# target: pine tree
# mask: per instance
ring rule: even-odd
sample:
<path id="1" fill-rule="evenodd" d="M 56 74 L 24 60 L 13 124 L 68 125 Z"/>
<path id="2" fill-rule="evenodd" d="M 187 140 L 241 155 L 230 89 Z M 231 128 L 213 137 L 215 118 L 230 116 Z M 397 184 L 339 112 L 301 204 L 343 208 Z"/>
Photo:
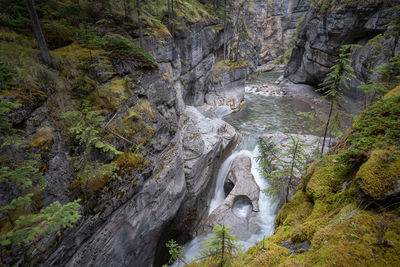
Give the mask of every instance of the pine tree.
<path id="1" fill-rule="evenodd" d="M 118 155 L 122 154 L 122 152 L 118 151 L 114 146 L 102 140 L 104 117 L 102 114 L 103 110 L 93 110 L 92 108 L 84 106 L 81 110 L 75 110 L 66 112 L 63 116 L 68 128 L 69 132 L 74 135 L 75 139 L 84 147 L 83 152 L 78 156 L 74 158 L 76 168 L 78 172 L 77 179 L 82 192 L 83 192 L 86 201 L 89 199 L 90 185 L 96 188 L 103 183 L 104 177 L 120 178 L 113 172 L 118 168 L 115 163 L 103 163 L 91 160 L 90 161 L 91 154 L 93 149 L 98 149 L 103 152 Z"/>
<path id="2" fill-rule="evenodd" d="M 202 260 L 207 259 L 213 262 L 218 264 L 218 266 L 230 266 L 234 256 L 237 254 L 242 252 L 242 246 L 237 243 L 238 239 L 234 236 L 230 234 L 231 229 L 225 225 L 215 225 L 212 231 L 215 234 L 201 243 L 204 247 L 204 249 L 199 251 L 201 255 L 196 255 L 196 260 Z"/>
<path id="3" fill-rule="evenodd" d="M 39 196 L 47 185 L 45 177 L 40 173 L 35 160 L 22 160 L 18 158 L 13 158 L 14 154 L 9 156 L 13 159 L 8 161 L 0 166 L 0 185 L 4 188 L 9 188 L 10 192 L 16 192 L 14 198 L 7 204 L 0 208 L 0 219 L 5 217 L 9 224 L 9 230 L 1 233 L 0 238 L 0 246 L 13 249 L 18 247 L 23 244 L 28 244 L 39 239 L 43 236 L 72 226 L 80 217 L 79 210 L 79 200 L 62 205 L 56 202 L 39 210 L 33 203 L 33 198 Z M 18 131 L 12 128 L 12 124 L 8 121 L 6 116 L 12 109 L 17 108 L 19 104 L 8 102 L 0 102 L 0 132 L 5 133 L 8 135 L 1 139 L 1 147 L 13 152 L 13 154 L 17 153 L 16 143 L 9 141 L 18 139 Z"/>
<path id="4" fill-rule="evenodd" d="M 184 254 L 184 248 L 177 243 L 173 240 L 170 240 L 166 245 L 166 246 L 169 250 L 170 258 L 169 263 L 173 263 L 176 261 L 178 261 L 178 267 L 179 267 L 179 264 L 182 263 L 185 265 L 187 265 L 187 263 Z"/>
<path id="5" fill-rule="evenodd" d="M 284 193 L 286 203 L 289 199 L 290 191 L 295 189 L 298 185 L 297 178 L 305 173 L 307 162 L 309 158 L 304 149 L 308 145 L 293 137 L 290 137 L 291 141 L 287 146 L 285 150 L 278 148 L 275 142 L 260 138 L 259 143 L 259 150 L 261 154 L 256 159 L 260 166 L 259 170 L 263 177 L 267 179 L 270 187 L 264 190 L 267 195 L 275 197 L 283 193 Z"/>
<path id="6" fill-rule="evenodd" d="M 340 50 L 339 56 L 335 63 L 330 69 L 331 70 L 326 76 L 325 80 L 320 84 L 321 88 L 317 90 L 323 93 L 324 97 L 330 102 L 329 114 L 326 122 L 323 137 L 323 141 L 322 145 L 321 154 L 323 154 L 326 140 L 331 121 L 332 115 L 334 115 L 334 108 L 338 105 L 338 101 L 343 95 L 343 89 L 350 89 L 346 81 L 348 81 L 352 78 L 355 78 L 354 69 L 350 66 L 351 61 L 348 57 L 351 55 L 352 47 L 351 45 L 343 45 Z"/>

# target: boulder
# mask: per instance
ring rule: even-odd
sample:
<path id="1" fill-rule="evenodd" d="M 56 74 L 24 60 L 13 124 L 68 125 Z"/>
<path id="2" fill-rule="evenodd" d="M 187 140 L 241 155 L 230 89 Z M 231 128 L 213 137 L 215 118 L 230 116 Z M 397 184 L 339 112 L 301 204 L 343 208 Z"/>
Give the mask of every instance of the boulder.
<path id="1" fill-rule="evenodd" d="M 235 158 L 228 174 L 226 180 L 235 185 L 222 204 L 218 207 L 206 218 L 202 221 L 198 231 L 198 235 L 204 235 L 212 231 L 213 227 L 217 224 L 221 225 L 224 224 L 232 228 L 231 233 L 240 239 L 245 240 L 255 233 L 258 228 L 258 223 L 259 223 L 257 215 L 259 211 L 259 207 L 258 204 L 260 189 L 251 173 L 251 160 L 248 156 L 240 155 Z M 248 204 L 251 208 L 249 208 L 248 212 L 244 211 L 239 214 L 234 212 L 233 208 L 238 201 L 241 206 Z"/>

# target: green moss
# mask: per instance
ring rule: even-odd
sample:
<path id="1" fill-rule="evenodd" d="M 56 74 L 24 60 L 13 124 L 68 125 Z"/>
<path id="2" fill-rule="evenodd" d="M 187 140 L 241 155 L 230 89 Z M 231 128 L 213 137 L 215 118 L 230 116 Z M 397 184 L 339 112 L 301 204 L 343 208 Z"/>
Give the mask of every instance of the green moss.
<path id="1" fill-rule="evenodd" d="M 148 161 L 144 159 L 143 155 L 142 155 L 138 153 L 129 152 L 125 152 L 119 156 L 114 162 L 119 167 L 119 171 L 120 175 L 131 174 L 133 170 L 137 168 L 142 169 L 148 166 L 149 162 Z"/>
<path id="2" fill-rule="evenodd" d="M 400 86 L 398 86 L 396 87 L 387 93 L 384 97 L 386 99 L 393 97 L 400 97 Z"/>
<path id="3" fill-rule="evenodd" d="M 134 142 L 137 146 L 144 145 L 150 142 L 152 137 L 155 133 L 155 129 L 150 124 L 155 118 L 155 113 L 150 104 L 149 100 L 140 100 L 138 104 L 134 108 L 128 109 L 123 118 L 116 120 L 109 125 L 109 128 L 113 131 Z"/>
<path id="4" fill-rule="evenodd" d="M 398 120 L 399 110 L 397 106 L 398 98 L 392 97 L 379 102 L 363 113 L 353 126 L 347 138 L 339 145 L 340 149 L 333 151 L 331 155 L 325 155 L 321 161 L 312 164 L 303 178 L 299 189 L 290 201 L 284 205 L 278 214 L 275 222 L 276 232 L 264 242 L 279 246 L 282 241 L 289 241 L 294 244 L 308 240 L 311 244 L 310 250 L 301 253 L 289 255 L 283 255 L 278 259 L 272 260 L 268 253 L 260 249 L 260 244 L 244 255 L 245 260 L 241 266 L 259 264 L 255 259 L 262 259 L 259 266 L 398 266 L 400 262 L 399 252 L 400 234 L 400 219 L 395 211 L 364 211 L 360 205 L 360 188 L 367 194 L 375 199 L 379 199 L 392 189 L 400 178 L 400 160 L 398 156 L 399 148 L 397 140 Z M 349 150 L 353 153 L 362 146 L 362 156 L 368 159 L 359 167 L 351 161 L 343 161 L 344 155 L 348 156 L 353 154 L 346 154 Z M 374 148 L 384 146 L 384 149 Z M 342 185 L 347 182 L 346 186 Z"/>
<path id="5" fill-rule="evenodd" d="M 53 129 L 50 127 L 41 127 L 43 128 L 39 128 L 35 134 L 32 141 L 29 144 L 30 147 L 40 148 L 43 151 L 48 151 L 51 149 L 51 145 L 53 140 Z"/>
<path id="6" fill-rule="evenodd" d="M 48 23 L 43 23 L 42 27 L 49 47 L 49 49 L 54 49 L 62 47 L 71 44 L 74 40 L 73 38 L 74 32 L 72 28 L 61 24 L 56 22 L 46 22 Z"/>
<path id="7" fill-rule="evenodd" d="M 290 255 L 290 250 L 274 243 L 269 241 L 262 241 L 254 248 L 249 250 L 240 261 L 235 262 L 235 266 L 275 266 L 280 264 L 281 260 Z"/>
<path id="8" fill-rule="evenodd" d="M 107 86 L 100 87 L 97 92 L 94 92 L 95 102 L 96 105 L 114 110 L 118 109 L 123 103 L 131 94 L 130 87 L 129 89 L 126 82 L 124 79 L 116 78 L 112 80 Z"/>
<path id="9" fill-rule="evenodd" d="M 230 69 L 234 69 L 243 68 L 247 67 L 247 62 L 243 61 L 233 61 L 227 60 L 224 62 L 223 60 L 215 63 L 213 71 L 213 80 L 214 82 L 218 82 L 220 80 L 220 76 L 224 73 L 230 70 Z"/>
<path id="10" fill-rule="evenodd" d="M 391 97 L 385 98 L 366 109 L 354 123 L 344 143 L 344 145 L 347 149 L 342 152 L 339 157 L 339 160 L 343 162 L 363 163 L 369 151 L 375 148 L 383 148 L 392 147 L 395 149 L 399 149 L 400 139 L 400 117 L 400 96 Z"/>
<path id="11" fill-rule="evenodd" d="M 307 185 L 306 193 L 310 198 L 314 199 L 320 199 L 328 197 L 333 194 L 337 192 L 341 187 L 343 183 L 346 179 L 346 175 L 348 171 L 346 165 L 338 163 L 336 157 L 332 156 L 327 158 L 325 162 L 321 162 L 316 166 L 312 175 Z"/>
<path id="12" fill-rule="evenodd" d="M 397 157 L 397 159 L 392 159 L 393 155 L 391 151 L 377 149 L 372 151 L 371 157 L 362 165 L 357 173 L 357 181 L 361 189 L 368 195 L 376 199 L 379 199 L 383 197 L 394 188 L 400 178 L 400 157 Z"/>
<path id="13" fill-rule="evenodd" d="M 285 204 L 279 212 L 275 221 L 275 226 L 277 230 L 274 236 L 271 240 L 276 242 L 280 242 L 285 241 L 289 239 L 294 243 L 298 243 L 307 240 L 306 236 L 302 233 L 302 223 L 311 213 L 313 209 L 313 205 L 306 196 L 304 192 L 298 191 L 293 197 L 291 201 Z"/>
<path id="14" fill-rule="evenodd" d="M 108 33 L 103 37 L 106 41 L 105 48 L 112 51 L 117 57 L 135 56 L 141 60 L 150 67 L 156 67 L 157 65 L 155 59 L 141 48 L 125 37 L 118 34 Z"/>

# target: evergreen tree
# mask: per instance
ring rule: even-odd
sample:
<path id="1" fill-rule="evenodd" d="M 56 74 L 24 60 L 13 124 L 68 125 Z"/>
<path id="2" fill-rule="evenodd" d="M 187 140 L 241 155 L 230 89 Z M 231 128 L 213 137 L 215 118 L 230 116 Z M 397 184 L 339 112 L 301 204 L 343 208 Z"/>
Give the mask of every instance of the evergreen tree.
<path id="1" fill-rule="evenodd" d="M 346 81 L 349 81 L 352 77 L 355 78 L 354 69 L 350 66 L 351 61 L 348 57 L 351 55 L 352 47 L 351 45 L 343 45 L 340 50 L 339 56 L 335 63 L 330 69 L 331 70 L 327 75 L 324 81 L 320 84 L 321 88 L 317 90 L 323 93 L 324 97 L 330 102 L 329 114 L 326 122 L 324 131 L 323 136 L 323 141 L 321 150 L 321 154 L 323 154 L 326 140 L 332 117 L 334 114 L 334 108 L 338 106 L 338 101 L 343 95 L 343 89 L 350 89 Z"/>
<path id="2" fill-rule="evenodd" d="M 266 189 L 264 191 L 267 195 L 275 197 L 283 193 L 285 194 L 285 202 L 288 202 L 290 191 L 295 189 L 298 185 L 297 178 L 305 173 L 307 162 L 309 158 L 307 154 L 304 152 L 304 148 L 308 145 L 295 138 L 291 137 L 291 141 L 288 145 L 285 150 L 278 148 L 275 142 L 260 138 L 258 145 L 261 155 L 256 158 L 256 159 L 260 166 L 259 170 L 263 177 L 266 178 L 270 186 Z"/>
<path id="3" fill-rule="evenodd" d="M 37 162 L 34 160 L 21 160 L 17 157 L 10 160 L 6 161 L 7 165 L 3 163 L 0 167 L 0 185 L 4 188 L 10 188 L 10 193 L 15 195 L 8 204 L 0 207 L 0 220 L 6 219 L 9 225 L 4 228 L 9 230 L 1 233 L 0 238 L 0 245 L 2 249 L 7 248 L 16 248 L 24 244 L 28 244 L 39 239 L 43 236 L 55 232 L 57 232 L 67 227 L 71 227 L 80 218 L 79 209 L 79 200 L 62 205 L 57 201 L 39 210 L 33 203 L 33 198 L 39 196 L 47 185 L 47 181 L 36 166 Z M 16 144 L 8 141 L 17 137 L 12 136 L 18 133 L 7 120 L 6 116 L 12 109 L 17 108 L 19 104 L 8 102 L 0 102 L 0 132 L 7 132 L 8 136 L 1 139 L 1 147 L 13 152 L 13 154 L 17 153 L 17 149 Z"/>
<path id="4" fill-rule="evenodd" d="M 367 84 L 359 86 L 359 88 L 363 89 L 366 94 L 372 94 L 372 98 L 376 98 L 379 99 L 385 95 L 389 91 L 400 83 L 400 53 L 391 58 L 388 62 L 381 65 L 374 69 L 379 76 L 376 80 L 369 80 Z"/>
<path id="5" fill-rule="evenodd" d="M 169 263 L 173 263 L 176 261 L 178 261 L 178 267 L 180 263 L 183 263 L 184 265 L 188 265 L 187 264 L 184 254 L 184 248 L 177 243 L 173 240 L 170 240 L 166 245 L 166 246 L 169 250 L 170 258 Z"/>
<path id="6" fill-rule="evenodd" d="M 234 255 L 242 252 L 242 246 L 237 243 L 238 239 L 234 236 L 230 234 L 231 229 L 225 225 L 215 225 L 212 231 L 215 234 L 201 243 L 204 247 L 204 249 L 199 251 L 201 255 L 196 255 L 196 260 L 202 260 L 207 259 L 218 264 L 218 266 L 231 266 Z"/>
<path id="7" fill-rule="evenodd" d="M 122 152 L 118 151 L 114 146 L 102 140 L 104 116 L 102 116 L 102 110 L 94 110 L 88 106 L 83 106 L 82 110 L 75 110 L 66 112 L 63 116 L 68 128 L 68 131 L 73 134 L 75 138 L 84 149 L 80 155 L 74 158 L 76 168 L 78 172 L 77 181 L 84 196 L 87 201 L 89 198 L 90 184 L 96 189 L 103 183 L 104 177 L 120 178 L 113 172 L 118 168 L 115 163 L 103 163 L 91 160 L 92 153 L 93 149 L 98 149 L 103 152 L 118 155 L 122 154 Z"/>

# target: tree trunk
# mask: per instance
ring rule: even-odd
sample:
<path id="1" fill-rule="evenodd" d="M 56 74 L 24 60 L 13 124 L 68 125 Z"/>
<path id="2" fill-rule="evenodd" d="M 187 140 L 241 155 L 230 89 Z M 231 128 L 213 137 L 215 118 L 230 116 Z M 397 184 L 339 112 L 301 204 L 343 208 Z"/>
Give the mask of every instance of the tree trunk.
<path id="1" fill-rule="evenodd" d="M 140 45 L 143 49 L 143 29 L 141 16 L 140 7 L 140 0 L 136 0 L 136 6 L 138 18 L 139 29 Z"/>
<path id="2" fill-rule="evenodd" d="M 293 176 L 294 170 L 295 161 L 296 157 L 298 148 L 298 142 L 296 142 L 292 157 L 292 161 L 290 173 L 290 177 L 288 182 L 287 184 L 285 200 L 286 204 L 289 200 L 289 197 L 290 187 L 294 179 L 294 174 Z"/>
<path id="3" fill-rule="evenodd" d="M 224 28 L 223 39 L 224 45 L 223 49 L 225 50 L 223 52 L 224 56 L 223 54 L 224 64 L 226 61 L 226 15 L 227 17 L 226 12 L 226 0 L 224 2 Z"/>
<path id="4" fill-rule="evenodd" d="M 327 134 L 330 121 L 333 109 L 333 100 L 331 100 L 330 110 L 327 123 L 326 122 L 326 126 L 325 128 L 323 141 L 322 146 L 321 155 L 323 155 L 325 143 Z"/>
<path id="5" fill-rule="evenodd" d="M 34 0 L 27 0 L 26 3 L 27 8 L 31 19 L 34 34 L 39 46 L 41 58 L 43 62 L 47 65 L 51 67 L 53 67 L 53 62 L 42 30 L 38 16 L 34 6 Z"/>
<path id="6" fill-rule="evenodd" d="M 167 1 L 168 11 L 168 28 L 171 34 L 172 34 L 171 19 L 171 13 L 170 0 Z"/>
<path id="7" fill-rule="evenodd" d="M 394 40 L 394 44 L 392 50 L 392 57 L 393 57 L 395 56 L 396 48 L 397 45 L 399 40 L 399 34 L 396 34 Z"/>
<path id="8" fill-rule="evenodd" d="M 127 9 L 127 1 L 129 0 L 123 0 L 124 8 L 124 18 L 126 22 L 127 18 L 127 12 L 128 14 Z"/>

